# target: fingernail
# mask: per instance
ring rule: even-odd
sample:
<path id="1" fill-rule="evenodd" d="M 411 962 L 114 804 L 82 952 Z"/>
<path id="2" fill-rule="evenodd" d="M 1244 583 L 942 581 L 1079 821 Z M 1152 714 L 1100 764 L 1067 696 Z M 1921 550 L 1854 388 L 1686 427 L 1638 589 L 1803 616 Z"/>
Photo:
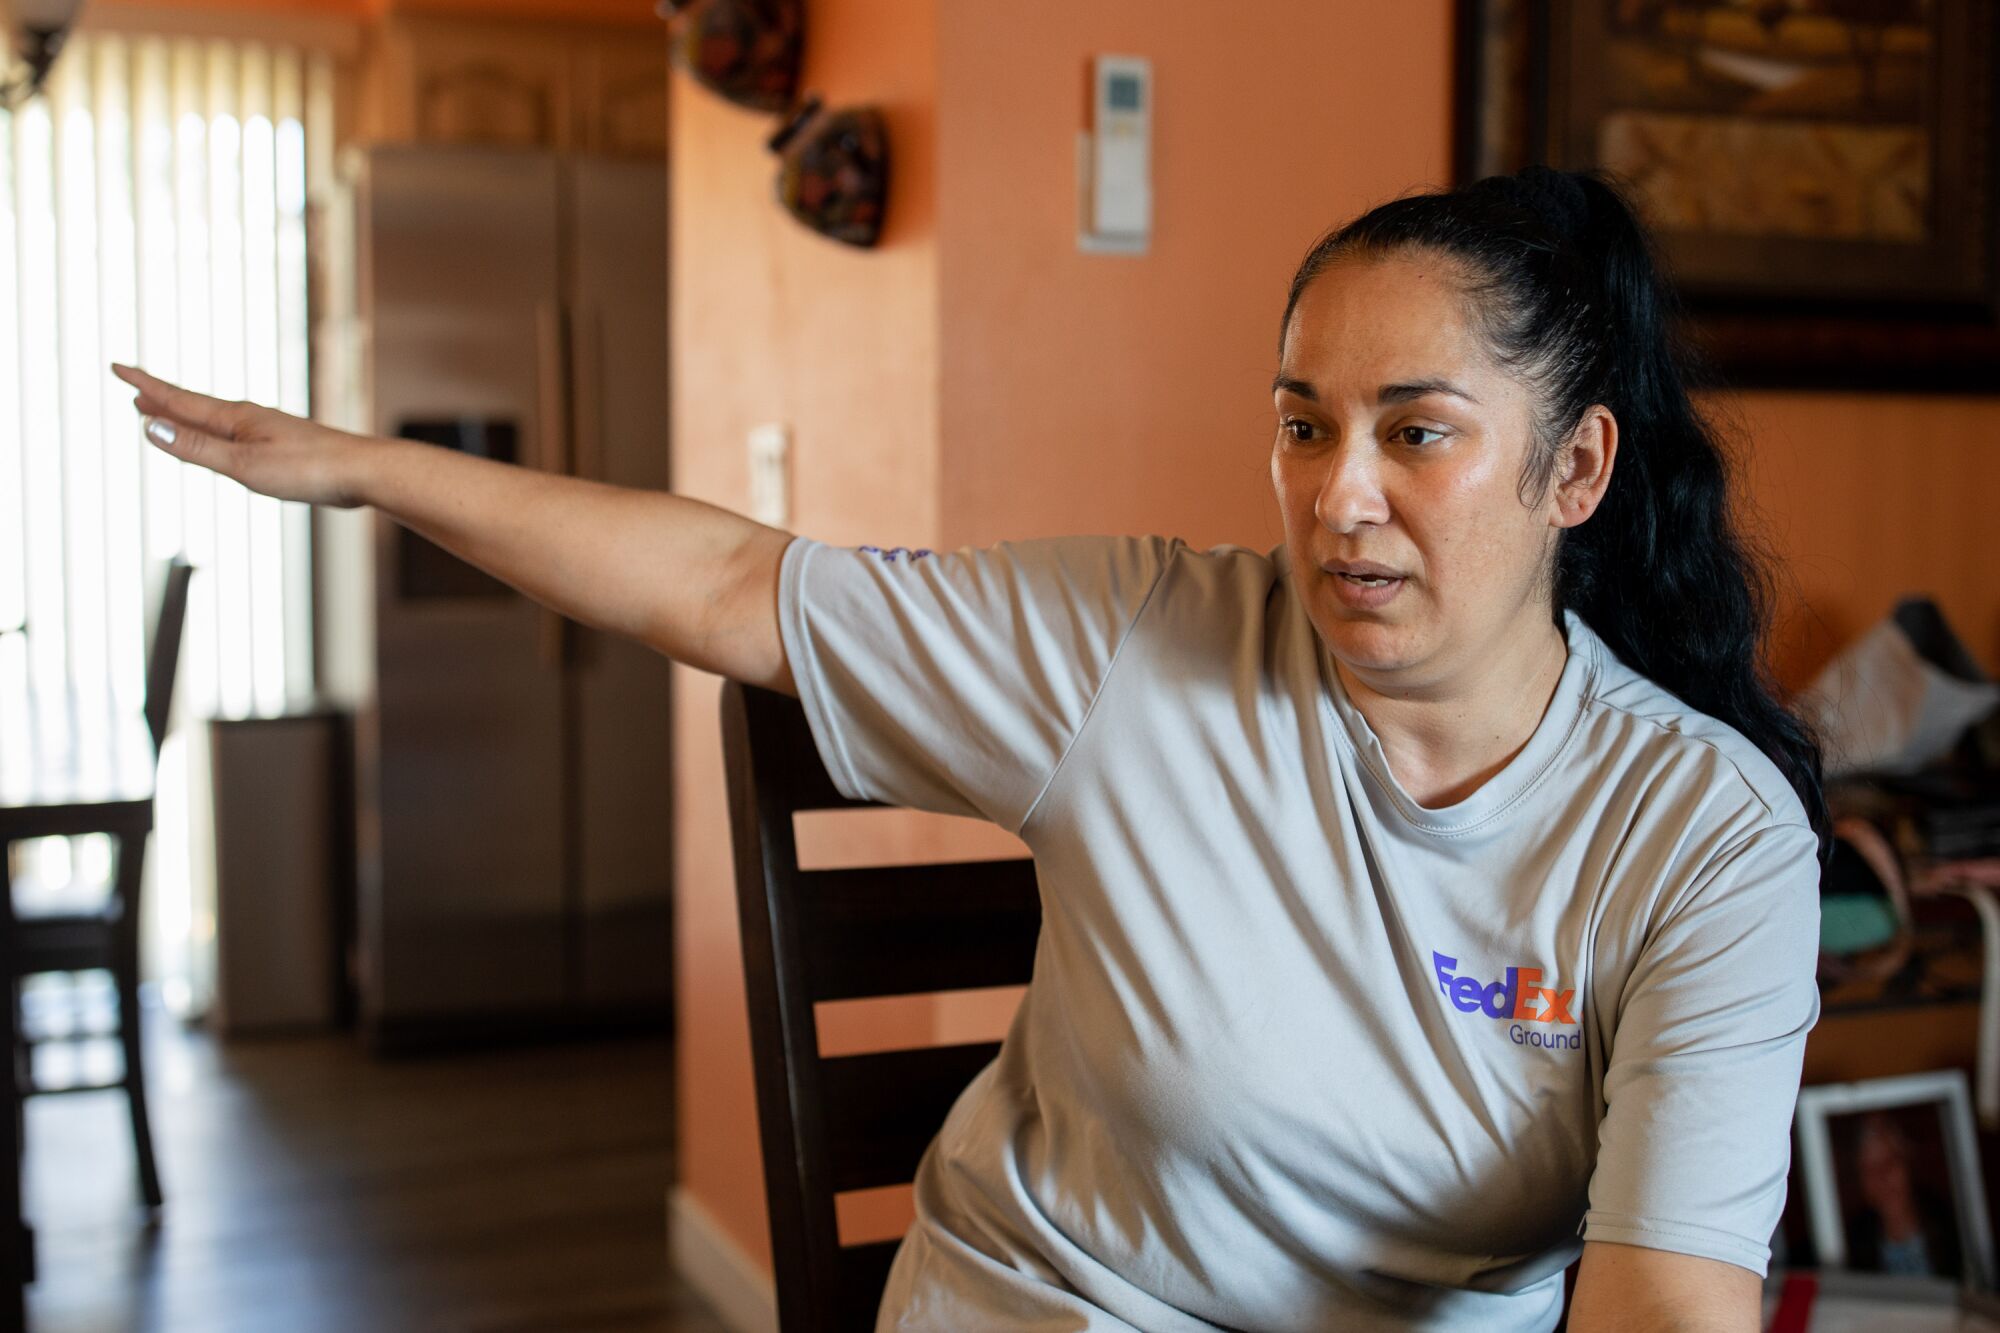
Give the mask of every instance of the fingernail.
<path id="1" fill-rule="evenodd" d="M 158 419 L 150 419 L 145 428 L 146 434 L 155 442 L 162 445 L 171 445 L 176 437 L 176 430 L 172 423 Z"/>

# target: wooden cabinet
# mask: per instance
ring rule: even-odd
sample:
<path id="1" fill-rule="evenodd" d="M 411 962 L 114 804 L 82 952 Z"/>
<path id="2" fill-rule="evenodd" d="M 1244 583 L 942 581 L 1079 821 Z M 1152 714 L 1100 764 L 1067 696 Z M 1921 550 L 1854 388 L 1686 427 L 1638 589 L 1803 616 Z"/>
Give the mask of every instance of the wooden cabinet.
<path id="1" fill-rule="evenodd" d="M 668 42 L 666 25 L 619 27 L 527 21 L 494 22 L 420 15 L 389 15 L 372 30 L 363 76 L 362 137 L 371 142 L 506 146 L 580 152 L 607 156 L 664 158 L 667 132 Z"/>

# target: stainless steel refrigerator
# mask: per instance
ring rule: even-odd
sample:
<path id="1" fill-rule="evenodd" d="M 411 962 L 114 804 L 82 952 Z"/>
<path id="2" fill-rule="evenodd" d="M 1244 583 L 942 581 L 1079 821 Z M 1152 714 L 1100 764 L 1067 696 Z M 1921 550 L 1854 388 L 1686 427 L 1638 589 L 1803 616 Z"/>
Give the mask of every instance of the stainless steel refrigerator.
<path id="1" fill-rule="evenodd" d="M 561 618 L 372 509 L 357 605 L 369 620 L 368 683 L 356 719 L 358 859 L 356 978 L 363 1029 L 380 1045 L 575 1026 L 668 1022 L 671 991 L 670 669 L 658 653 Z M 542 469 L 653 490 L 668 488 L 666 164 L 513 149 L 383 145 L 350 158 L 362 371 L 370 429 Z"/>

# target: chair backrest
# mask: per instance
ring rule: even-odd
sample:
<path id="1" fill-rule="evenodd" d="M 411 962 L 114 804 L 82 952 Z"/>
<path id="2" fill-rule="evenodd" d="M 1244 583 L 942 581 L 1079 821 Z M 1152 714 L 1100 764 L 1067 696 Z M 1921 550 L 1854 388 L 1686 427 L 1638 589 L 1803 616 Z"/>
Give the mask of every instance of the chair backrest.
<path id="1" fill-rule="evenodd" d="M 145 719 L 157 754 L 165 735 L 178 666 L 188 598 L 188 588 L 193 568 L 183 556 L 177 555 L 159 565 L 153 585 L 158 591 L 149 598 L 146 638 L 147 670 L 144 704 Z"/>
<path id="2" fill-rule="evenodd" d="M 955 1099 L 1000 1050 L 994 1042 L 833 1057 L 818 1054 L 814 1007 L 820 1001 L 1024 984 L 1030 981 L 1041 918 L 1034 864 L 1030 858 L 951 864 L 800 870 L 792 817 L 798 811 L 872 806 L 840 796 L 823 766 L 798 699 L 726 679 L 720 702 L 758 1109 L 781 1327 L 785 1333 L 870 1333 L 898 1241 L 840 1246 L 833 1197 L 841 1192 L 908 1182 Z"/>

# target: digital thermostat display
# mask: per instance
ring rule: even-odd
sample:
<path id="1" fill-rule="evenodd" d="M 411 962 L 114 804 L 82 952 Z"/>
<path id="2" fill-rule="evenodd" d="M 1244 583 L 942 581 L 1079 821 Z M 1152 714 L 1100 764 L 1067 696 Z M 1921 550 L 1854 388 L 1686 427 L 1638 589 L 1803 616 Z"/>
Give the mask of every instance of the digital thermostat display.
<path id="1" fill-rule="evenodd" d="M 1151 107 L 1153 96 L 1151 61 L 1144 56 L 1103 54 L 1091 58 L 1089 119 L 1079 136 L 1079 244 L 1084 250 L 1101 253 L 1144 254 L 1148 250 L 1151 230 Z"/>

